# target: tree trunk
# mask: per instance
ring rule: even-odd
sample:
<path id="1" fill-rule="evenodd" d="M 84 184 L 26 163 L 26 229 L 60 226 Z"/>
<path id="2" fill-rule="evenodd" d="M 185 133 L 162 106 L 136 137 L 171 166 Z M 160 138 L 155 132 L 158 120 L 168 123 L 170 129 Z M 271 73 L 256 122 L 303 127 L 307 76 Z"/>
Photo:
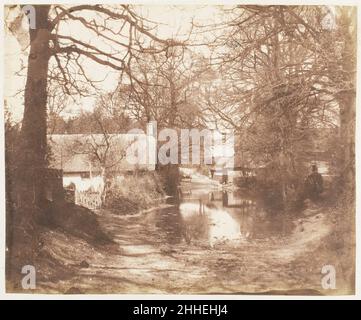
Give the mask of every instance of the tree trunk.
<path id="1" fill-rule="evenodd" d="M 341 165 L 341 172 L 345 185 L 353 190 L 354 190 L 355 178 L 355 118 L 356 74 L 356 14 L 355 9 L 346 8 L 341 8 L 340 23 L 340 31 L 344 38 L 344 46 L 341 57 L 342 61 L 341 65 L 344 72 L 344 77 L 343 82 L 350 85 L 349 90 L 343 90 L 341 94 L 339 94 L 338 99 L 340 107 L 340 137 L 342 145 L 341 150 L 342 153 L 341 158 L 343 163 Z"/>
<path id="2" fill-rule="evenodd" d="M 102 166 L 101 167 L 101 176 L 103 183 L 102 192 L 101 190 L 101 195 L 102 205 L 106 204 L 105 203 L 108 189 L 107 182 L 107 177 L 106 168 Z"/>
<path id="3" fill-rule="evenodd" d="M 24 109 L 21 132 L 21 155 L 19 159 L 16 177 L 16 207 L 14 211 L 14 223 L 12 227 L 14 230 L 12 252 L 12 266 L 15 278 L 21 275 L 21 270 L 22 266 L 28 264 L 33 265 L 37 243 L 37 236 L 35 220 L 43 212 L 44 206 L 44 193 L 46 161 L 46 125 L 47 83 L 48 65 L 50 56 L 49 45 L 50 33 L 49 29 L 48 14 L 50 7 L 49 5 L 36 5 L 35 9 L 36 29 L 29 29 L 30 39 L 30 50 L 28 61 L 27 79 L 25 88 Z"/>

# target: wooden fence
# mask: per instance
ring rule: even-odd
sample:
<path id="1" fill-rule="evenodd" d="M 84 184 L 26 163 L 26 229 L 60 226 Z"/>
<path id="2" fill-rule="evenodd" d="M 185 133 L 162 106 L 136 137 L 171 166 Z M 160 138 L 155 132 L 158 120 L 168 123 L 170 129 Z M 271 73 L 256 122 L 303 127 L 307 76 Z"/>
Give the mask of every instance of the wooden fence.
<path id="1" fill-rule="evenodd" d="M 75 190 L 74 195 L 74 200 L 75 204 L 82 206 L 83 206 L 92 210 L 100 209 L 102 204 L 101 193 L 92 191 L 79 191 Z"/>

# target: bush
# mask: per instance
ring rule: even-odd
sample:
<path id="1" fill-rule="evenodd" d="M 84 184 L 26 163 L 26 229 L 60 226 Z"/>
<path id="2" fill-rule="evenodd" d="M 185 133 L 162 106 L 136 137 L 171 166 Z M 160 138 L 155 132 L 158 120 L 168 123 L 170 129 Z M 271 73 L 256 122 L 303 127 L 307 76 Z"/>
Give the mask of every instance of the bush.
<path id="1" fill-rule="evenodd" d="M 163 182 L 157 173 L 145 173 L 125 177 L 121 179 L 114 179 L 108 192 L 105 202 L 103 206 L 104 208 L 113 210 L 118 213 L 134 213 L 141 209 L 145 209 L 161 201 L 165 194 L 163 188 Z"/>

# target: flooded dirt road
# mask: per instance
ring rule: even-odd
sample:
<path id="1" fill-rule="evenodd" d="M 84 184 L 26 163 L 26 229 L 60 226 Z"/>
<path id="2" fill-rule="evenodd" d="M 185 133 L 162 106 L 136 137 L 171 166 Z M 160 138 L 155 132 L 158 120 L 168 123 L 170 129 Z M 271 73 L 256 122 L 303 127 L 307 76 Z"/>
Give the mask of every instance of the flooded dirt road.
<path id="1" fill-rule="evenodd" d="M 332 263 L 336 257 L 324 256 L 319 249 L 324 238 L 329 235 L 331 228 L 326 215 L 320 207 L 310 207 L 302 216 L 290 218 L 278 212 L 268 211 L 255 199 L 238 191 L 207 190 L 198 188 L 182 190 L 180 203 L 174 204 L 165 204 L 161 207 L 131 216 L 122 216 L 103 211 L 97 213 L 102 228 L 114 238 L 114 244 L 103 247 L 93 247 L 84 241 L 53 231 L 48 232 L 48 249 L 52 256 L 75 269 L 73 274 L 64 276 L 62 280 L 56 282 L 44 281 L 40 283 L 39 289 L 47 292 L 100 293 L 168 293 L 172 294 L 241 293 L 295 293 L 320 294 L 325 293 L 321 286 L 321 268 L 326 263 Z"/>

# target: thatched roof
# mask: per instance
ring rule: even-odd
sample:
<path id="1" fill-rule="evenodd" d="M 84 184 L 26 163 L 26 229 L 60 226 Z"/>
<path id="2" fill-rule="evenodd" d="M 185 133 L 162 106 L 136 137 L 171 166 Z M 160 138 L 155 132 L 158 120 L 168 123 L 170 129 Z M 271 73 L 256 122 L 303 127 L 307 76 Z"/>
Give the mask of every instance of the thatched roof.
<path id="1" fill-rule="evenodd" d="M 64 173 L 69 173 L 96 172 L 100 171 L 100 162 L 94 154 L 94 150 L 102 156 L 106 154 L 106 164 L 109 169 L 115 171 L 131 171 L 137 169 L 143 169 L 154 170 L 154 165 L 135 165 L 128 162 L 125 156 L 127 148 L 131 148 L 135 139 L 146 138 L 146 135 L 136 134 L 112 134 L 108 135 L 98 134 L 55 134 L 53 135 L 48 135 L 48 144 L 51 150 L 50 167 L 63 170 Z M 107 144 L 109 142 L 109 148 Z"/>

